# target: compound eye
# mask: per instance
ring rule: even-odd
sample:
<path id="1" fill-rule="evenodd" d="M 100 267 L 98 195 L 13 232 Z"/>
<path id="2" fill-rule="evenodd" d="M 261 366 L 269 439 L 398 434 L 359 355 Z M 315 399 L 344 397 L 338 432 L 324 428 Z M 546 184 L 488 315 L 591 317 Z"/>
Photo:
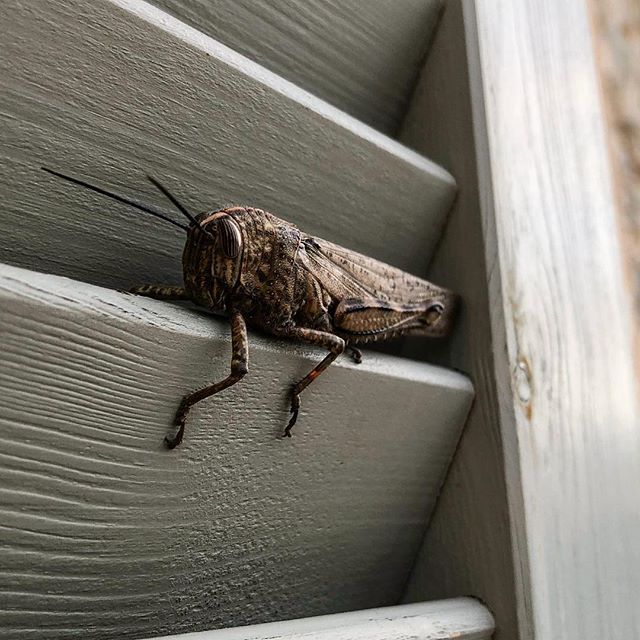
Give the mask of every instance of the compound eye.
<path id="1" fill-rule="evenodd" d="M 444 305 L 438 302 L 431 305 L 427 310 L 425 317 L 427 324 L 431 326 L 437 323 L 442 316 L 444 312 Z"/>
<path id="2" fill-rule="evenodd" d="M 241 234 L 237 225 L 227 215 L 218 221 L 217 226 L 219 246 L 225 255 L 230 258 L 236 258 L 240 253 L 242 242 Z"/>

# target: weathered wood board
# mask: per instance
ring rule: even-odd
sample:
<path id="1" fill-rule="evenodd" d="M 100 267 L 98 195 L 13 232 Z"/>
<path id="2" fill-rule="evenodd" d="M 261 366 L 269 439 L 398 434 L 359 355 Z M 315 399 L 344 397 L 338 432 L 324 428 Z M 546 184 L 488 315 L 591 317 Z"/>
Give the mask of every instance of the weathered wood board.
<path id="1" fill-rule="evenodd" d="M 444 0 L 369 0 L 365 3 L 360 0 L 272 0 L 261 2 L 250 0 L 156 0 L 155 4 L 226 45 L 366 123 L 390 135 L 395 133 L 404 114 L 437 22 Z"/>
<path id="2" fill-rule="evenodd" d="M 503 383 L 498 386 L 507 483 L 518 577 L 523 638 L 562 638 L 568 640 L 623 640 L 640 637 L 640 511 L 638 500 L 640 481 L 640 400 L 637 394 L 633 342 L 632 291 L 625 286 L 609 160 L 587 8 L 584 0 L 568 2 L 513 0 L 497 4 L 492 0 L 480 0 L 474 4 L 481 71 L 472 75 L 475 108 L 486 127 L 479 166 L 488 260 L 496 368 Z"/>
<path id="3" fill-rule="evenodd" d="M 434 596 L 436 579 L 443 575 L 439 597 L 467 585 L 482 585 L 484 591 L 471 590 L 490 604 L 516 596 L 519 630 L 512 629 L 512 611 L 495 609 L 498 633 L 509 639 L 624 640 L 640 637 L 640 508 L 640 411 L 633 344 L 632 288 L 625 281 L 608 152 L 586 1 L 479 0 L 462 3 L 467 39 L 486 279 L 488 290 L 491 348 L 473 352 L 473 376 L 483 414 L 471 417 L 432 521 L 423 554 L 427 569 L 412 582 L 411 595 Z M 482 466 L 502 449 L 512 546 L 506 530 L 501 469 Z M 515 592 L 495 588 L 508 583 L 508 561 L 485 565 L 486 560 L 512 552 Z M 455 498 L 484 497 L 468 518 Z M 458 242 L 445 240 L 442 246 L 456 264 Z M 466 544 L 465 557 L 480 559 L 466 565 L 457 553 Z M 463 331 L 453 344 L 452 361 L 465 355 L 455 350 Z M 433 130 L 431 152 L 442 137 Z M 484 339 L 481 313 L 476 333 Z M 437 260 L 438 269 L 447 268 L 442 255 Z M 433 156 L 446 165 L 443 152 Z M 468 187 L 461 175 L 461 193 Z"/>
<path id="4" fill-rule="evenodd" d="M 618 218 L 618 226 L 627 286 L 631 292 L 635 314 L 634 320 L 636 377 L 640 391 L 640 108 L 640 63 L 640 4 L 635 0 L 589 0 L 588 4 L 604 115 L 606 119 L 605 128 L 608 147 L 611 160 L 612 180 Z"/>
<path id="5" fill-rule="evenodd" d="M 278 438 L 288 418 L 287 389 L 322 357 L 322 351 L 251 334 L 250 374 L 235 388 L 196 407 L 182 447 L 170 452 L 161 443 L 183 393 L 227 374 L 230 355 L 229 332 L 224 322 L 205 313 L 4 265 L 0 267 L 0 529 L 0 638 L 131 638 L 307 616 L 397 603 L 470 405 L 473 390 L 465 376 L 434 366 L 367 352 L 361 366 L 341 357 L 304 395 L 300 420 L 291 441 Z"/>
<path id="6" fill-rule="evenodd" d="M 409 640 L 490 640 L 494 627 L 494 621 L 489 611 L 478 601 L 472 598 L 456 598 L 445 600 L 395 606 L 271 623 L 228 629 L 165 637 L 153 640 Z"/>
<path id="7" fill-rule="evenodd" d="M 423 274 L 456 188 L 450 175 L 436 165 L 142 0 L 36 0 L 28 3 L 10 0 L 3 5 L 3 35 L 0 45 L 0 201 L 0 261 L 114 287 L 126 287 L 142 282 L 180 282 L 182 237 L 170 226 L 56 179 L 39 170 L 41 164 L 81 174 L 146 200 L 169 206 L 144 177 L 148 172 L 161 179 L 193 210 L 200 211 L 230 204 L 249 204 L 267 209 L 308 231 L 413 272 Z"/>

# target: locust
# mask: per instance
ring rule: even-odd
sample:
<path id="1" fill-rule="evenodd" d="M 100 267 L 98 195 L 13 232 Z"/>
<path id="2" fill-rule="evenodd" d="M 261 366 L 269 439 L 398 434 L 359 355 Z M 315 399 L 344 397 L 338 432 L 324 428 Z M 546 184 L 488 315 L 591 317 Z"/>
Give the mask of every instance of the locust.
<path id="1" fill-rule="evenodd" d="M 275 336 L 302 341 L 325 349 L 329 352 L 307 375 L 291 386 L 290 393 L 290 418 L 283 432 L 283 437 L 290 437 L 300 411 L 302 392 L 346 350 L 350 350 L 356 362 L 361 361 L 361 353 L 354 345 L 412 335 L 441 338 L 451 332 L 459 297 L 451 291 L 377 260 L 304 232 L 294 225 L 262 209 L 249 206 L 233 206 L 193 215 L 156 179 L 147 177 L 189 222 L 184 225 L 157 208 L 74 177 L 43 167 L 48 173 L 136 208 L 172 224 L 187 233 L 182 258 L 183 286 L 144 285 L 131 288 L 128 292 L 163 300 L 190 301 L 215 313 L 226 315 L 230 321 L 232 354 L 229 374 L 226 378 L 185 395 L 177 410 L 172 431 L 163 441 L 171 450 L 182 442 L 189 413 L 194 405 L 238 383 L 249 371 L 247 325 Z"/>

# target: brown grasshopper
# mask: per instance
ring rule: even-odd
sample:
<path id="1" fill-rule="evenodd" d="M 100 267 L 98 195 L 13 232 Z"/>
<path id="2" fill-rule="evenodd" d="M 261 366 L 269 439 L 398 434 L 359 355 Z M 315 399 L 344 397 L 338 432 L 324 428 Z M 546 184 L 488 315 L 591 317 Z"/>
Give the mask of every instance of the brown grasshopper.
<path id="1" fill-rule="evenodd" d="M 144 286 L 132 288 L 130 292 L 163 300 L 188 300 L 215 312 L 227 313 L 231 324 L 232 352 L 230 373 L 225 379 L 186 395 L 179 406 L 174 423 L 176 431 L 164 440 L 169 449 L 178 446 L 183 439 L 186 420 L 193 405 L 239 382 L 248 373 L 248 337 L 245 323 L 277 336 L 297 339 L 329 349 L 329 354 L 290 390 L 290 419 L 283 434 L 289 438 L 300 409 L 300 394 L 348 347 L 358 363 L 362 354 L 351 345 L 412 335 L 436 337 L 446 335 L 452 327 L 457 297 L 452 292 L 381 262 L 319 238 L 309 236 L 290 223 L 260 209 L 246 206 L 234 206 L 193 216 L 156 180 L 149 178 L 189 221 L 188 226 L 178 223 L 165 213 L 143 203 L 105 190 L 92 184 L 42 167 L 47 172 L 152 214 L 186 231 L 187 237 L 182 259 L 184 286 Z"/>

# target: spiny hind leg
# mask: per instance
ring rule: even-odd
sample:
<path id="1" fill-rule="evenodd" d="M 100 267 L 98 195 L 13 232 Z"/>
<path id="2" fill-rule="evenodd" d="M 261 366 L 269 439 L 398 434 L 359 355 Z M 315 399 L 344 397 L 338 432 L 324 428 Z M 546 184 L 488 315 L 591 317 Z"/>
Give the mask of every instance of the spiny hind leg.
<path id="1" fill-rule="evenodd" d="M 350 355 L 353 361 L 357 364 L 361 364 L 362 360 L 362 353 L 359 349 L 347 344 L 346 349 L 345 349 Z"/>
<path id="2" fill-rule="evenodd" d="M 184 287 L 175 286 L 153 285 L 141 285 L 129 289 L 127 293 L 148 297 L 159 300 L 188 300 L 190 299 Z"/>
<path id="3" fill-rule="evenodd" d="M 345 343 L 343 339 L 333 334 L 316 330 L 301 328 L 290 328 L 281 334 L 291 338 L 298 339 L 308 343 L 323 347 L 331 352 L 302 379 L 294 385 L 291 391 L 291 406 L 290 411 L 292 415 L 286 428 L 283 435 L 285 437 L 291 437 L 291 431 L 297 420 L 300 407 L 300 394 L 345 350 Z"/>

